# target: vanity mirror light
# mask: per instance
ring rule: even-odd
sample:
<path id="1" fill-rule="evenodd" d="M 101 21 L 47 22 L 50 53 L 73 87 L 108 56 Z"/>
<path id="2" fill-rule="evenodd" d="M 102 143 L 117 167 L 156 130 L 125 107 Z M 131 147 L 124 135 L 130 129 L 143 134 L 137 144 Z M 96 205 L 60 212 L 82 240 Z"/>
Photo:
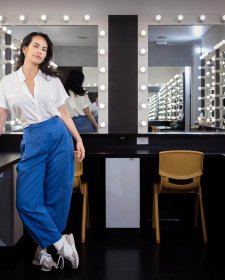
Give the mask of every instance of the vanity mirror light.
<path id="1" fill-rule="evenodd" d="M 139 16 L 138 39 L 138 68 L 144 67 L 149 70 L 145 72 L 139 71 L 138 76 L 139 86 L 138 99 L 140 104 L 148 104 L 146 108 L 138 107 L 138 114 L 139 122 L 148 120 L 149 124 L 144 127 L 139 124 L 138 131 L 143 133 L 151 130 L 150 125 L 155 122 L 155 126 L 163 126 L 177 128 L 173 125 L 183 117 L 185 121 L 184 129 L 189 132 L 198 119 L 200 113 L 206 114 L 206 108 L 203 108 L 205 98 L 202 92 L 201 85 L 203 81 L 201 77 L 201 62 L 200 55 L 214 50 L 215 44 L 221 42 L 225 37 L 225 28 L 222 23 L 221 17 L 213 15 L 205 17 L 200 23 L 196 16 L 188 16 L 177 17 L 169 15 L 164 15 L 154 20 L 153 16 Z M 217 111 L 217 117 L 220 124 L 223 123 L 222 117 L 223 113 L 223 102 L 217 103 L 220 108 L 220 115 Z M 220 95 L 220 99 L 224 97 L 224 94 Z M 221 85 L 220 91 L 223 90 Z"/>
<path id="2" fill-rule="evenodd" d="M 108 98 L 108 61 L 107 57 L 108 49 L 108 28 L 107 17 L 103 16 L 93 16 L 89 15 L 79 16 L 69 16 L 67 15 L 59 17 L 42 15 L 38 17 L 33 16 L 23 18 L 18 16 L 12 17 L 5 15 L 4 25 L 0 25 L 0 40 L 2 52 L 1 51 L 0 73 L 1 77 L 13 71 L 15 60 L 19 50 L 20 42 L 27 34 L 34 31 L 47 33 L 53 42 L 55 49 L 55 53 L 52 64 L 65 74 L 61 81 L 64 82 L 69 71 L 74 68 L 81 68 L 85 76 L 84 87 L 89 91 L 91 101 L 98 94 L 98 104 L 105 104 L 98 107 L 98 120 L 99 124 L 98 133 L 108 133 L 108 114 L 107 110 Z M 14 126 L 17 130 L 16 120 L 12 120 Z M 7 45 L 7 40 L 12 41 Z"/>

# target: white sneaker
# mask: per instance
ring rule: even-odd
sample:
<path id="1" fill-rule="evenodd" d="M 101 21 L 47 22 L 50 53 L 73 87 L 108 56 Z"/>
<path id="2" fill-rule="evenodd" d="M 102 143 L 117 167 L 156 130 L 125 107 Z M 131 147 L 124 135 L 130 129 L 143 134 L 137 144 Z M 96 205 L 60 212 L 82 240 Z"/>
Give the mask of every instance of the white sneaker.
<path id="1" fill-rule="evenodd" d="M 43 267 L 40 269 L 43 271 L 51 271 L 53 267 L 54 268 L 57 268 L 57 266 L 55 262 L 53 260 L 50 254 L 46 253 L 48 252 L 43 249 L 44 250 L 38 250 L 37 248 L 35 255 L 35 256 L 32 262 L 35 265 Z"/>
<path id="2" fill-rule="evenodd" d="M 66 235 L 66 234 L 62 236 L 63 241 L 63 245 L 62 247 L 58 252 L 59 256 L 60 254 L 57 265 L 57 268 L 61 259 L 62 261 L 62 263 L 60 267 L 62 269 L 64 266 L 64 258 L 66 258 L 70 263 L 71 261 L 72 269 L 77 269 L 79 264 L 79 257 L 76 249 L 75 244 L 74 238 L 72 232 L 70 235 Z"/>

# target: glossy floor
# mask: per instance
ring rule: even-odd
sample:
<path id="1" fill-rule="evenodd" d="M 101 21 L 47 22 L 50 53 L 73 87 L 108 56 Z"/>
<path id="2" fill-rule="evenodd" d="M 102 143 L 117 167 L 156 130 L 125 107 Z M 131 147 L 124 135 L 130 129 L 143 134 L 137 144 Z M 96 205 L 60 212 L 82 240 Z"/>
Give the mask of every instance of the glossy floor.
<path id="1" fill-rule="evenodd" d="M 188 229 L 188 231 L 186 226 L 171 224 L 169 226 L 165 224 L 161 226 L 161 245 L 156 245 L 154 241 L 154 232 L 149 228 L 138 230 L 91 230 L 88 234 L 86 245 L 79 242 L 80 236 L 75 232 L 77 248 L 80 256 L 80 267 L 76 270 L 72 270 L 68 263 L 62 271 L 43 272 L 37 267 L 31 264 L 35 249 L 32 240 L 25 234 L 16 247 L 0 247 L 0 280 L 11 279 L 67 279 L 84 280 L 88 279 L 105 280 L 162 280 L 179 279 L 186 280 L 209 279 L 216 280 L 225 279 L 225 270 L 224 266 L 225 258 L 221 257 L 224 253 L 222 243 L 215 239 L 206 246 L 202 243 L 201 234 Z M 53 248 L 50 248 L 50 252 L 57 258 Z"/>

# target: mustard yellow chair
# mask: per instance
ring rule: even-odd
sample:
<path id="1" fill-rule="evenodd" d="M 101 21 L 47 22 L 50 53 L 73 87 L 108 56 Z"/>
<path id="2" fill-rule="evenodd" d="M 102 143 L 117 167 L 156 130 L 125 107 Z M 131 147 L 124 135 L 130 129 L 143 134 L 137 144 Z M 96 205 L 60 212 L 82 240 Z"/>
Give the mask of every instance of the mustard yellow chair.
<path id="1" fill-rule="evenodd" d="M 153 190 L 153 209 L 152 226 L 155 230 L 156 238 L 156 242 L 160 243 L 159 211 L 158 196 L 163 193 L 195 193 L 196 196 L 195 209 L 194 225 L 197 229 L 198 222 L 199 208 L 201 218 L 202 230 L 204 243 L 207 243 L 207 235 L 202 195 L 202 190 L 200 182 L 201 175 L 203 174 L 203 161 L 204 155 L 202 152 L 187 150 L 173 150 L 169 151 L 164 151 L 159 153 L 159 167 L 160 183 L 154 183 Z"/>
<path id="2" fill-rule="evenodd" d="M 87 226 L 88 228 L 90 227 L 89 218 L 89 212 L 88 193 L 88 183 L 83 181 L 82 180 L 81 176 L 83 175 L 83 162 L 79 162 L 76 150 L 74 154 L 75 158 L 75 164 L 74 181 L 73 192 L 79 192 L 81 193 L 83 197 L 82 208 L 82 213 L 81 232 L 81 242 L 84 243 L 85 243 L 86 239 L 86 230 Z"/>

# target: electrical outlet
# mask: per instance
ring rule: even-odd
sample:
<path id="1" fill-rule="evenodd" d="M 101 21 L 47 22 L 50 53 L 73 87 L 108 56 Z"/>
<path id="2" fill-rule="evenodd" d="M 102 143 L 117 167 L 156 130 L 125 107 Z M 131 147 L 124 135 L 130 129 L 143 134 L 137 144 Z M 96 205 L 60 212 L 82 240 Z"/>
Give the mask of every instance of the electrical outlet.
<path id="1" fill-rule="evenodd" d="M 137 137 L 137 145 L 148 145 L 149 144 L 148 137 Z"/>

